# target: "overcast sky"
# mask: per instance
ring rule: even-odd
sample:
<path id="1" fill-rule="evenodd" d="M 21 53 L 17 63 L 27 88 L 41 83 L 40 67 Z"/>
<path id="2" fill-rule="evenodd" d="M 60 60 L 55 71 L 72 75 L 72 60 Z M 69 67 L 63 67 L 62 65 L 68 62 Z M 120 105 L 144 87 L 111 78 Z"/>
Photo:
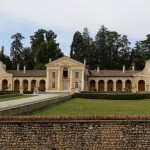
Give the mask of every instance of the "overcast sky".
<path id="1" fill-rule="evenodd" d="M 25 35 L 25 40 L 22 41 L 25 47 L 30 46 L 30 36 L 35 34 L 33 33 L 42 28 L 48 30 L 53 30 L 57 36 L 57 42 L 60 43 L 60 47 L 64 53 L 64 54 L 69 56 L 70 46 L 72 41 L 73 35 L 76 31 L 82 32 L 84 27 L 88 28 L 91 36 L 94 38 L 101 25 L 105 26 L 111 31 L 116 31 L 120 34 L 126 34 L 133 45 L 135 41 L 141 40 L 145 39 L 146 35 L 150 33 L 150 0 L 0 0 L 0 46 L 5 46 L 5 52 L 9 55 L 10 52 L 11 36 L 19 31 L 24 37 Z"/>

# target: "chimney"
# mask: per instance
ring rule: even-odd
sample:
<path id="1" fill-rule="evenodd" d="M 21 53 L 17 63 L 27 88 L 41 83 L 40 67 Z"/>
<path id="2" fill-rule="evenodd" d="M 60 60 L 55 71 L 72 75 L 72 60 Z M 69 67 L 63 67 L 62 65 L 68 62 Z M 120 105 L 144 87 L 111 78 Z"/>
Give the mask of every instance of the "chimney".
<path id="1" fill-rule="evenodd" d="M 132 67 L 132 71 L 135 71 L 135 64 L 133 62 Z"/>
<path id="2" fill-rule="evenodd" d="M 97 73 L 99 73 L 99 66 L 97 66 Z"/>
<path id="3" fill-rule="evenodd" d="M 19 71 L 19 66 L 21 65 L 17 64 L 17 71 Z"/>
<path id="4" fill-rule="evenodd" d="M 51 57 L 50 59 L 49 57 L 49 63 L 52 61 Z"/>
<path id="5" fill-rule="evenodd" d="M 84 65 L 86 65 L 86 58 L 84 58 Z"/>
<path id="6" fill-rule="evenodd" d="M 26 73 L 26 66 L 24 64 L 24 73 Z"/>
<path id="7" fill-rule="evenodd" d="M 125 73 L 125 65 L 123 65 L 123 73 Z"/>

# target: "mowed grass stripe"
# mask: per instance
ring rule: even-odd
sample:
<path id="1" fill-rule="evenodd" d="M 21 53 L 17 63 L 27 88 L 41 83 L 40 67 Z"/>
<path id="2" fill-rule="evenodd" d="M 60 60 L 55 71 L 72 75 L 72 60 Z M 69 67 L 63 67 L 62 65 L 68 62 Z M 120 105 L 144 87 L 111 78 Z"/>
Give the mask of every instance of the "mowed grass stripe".
<path id="1" fill-rule="evenodd" d="M 107 100 L 93 99 L 89 99 L 75 98 L 73 99 L 59 104 L 52 107 L 53 106 L 48 107 L 32 113 L 31 115 L 44 116 L 75 116 L 79 115 L 83 116 L 96 115 L 149 115 L 150 113 L 150 101 L 149 99 L 145 100 Z"/>

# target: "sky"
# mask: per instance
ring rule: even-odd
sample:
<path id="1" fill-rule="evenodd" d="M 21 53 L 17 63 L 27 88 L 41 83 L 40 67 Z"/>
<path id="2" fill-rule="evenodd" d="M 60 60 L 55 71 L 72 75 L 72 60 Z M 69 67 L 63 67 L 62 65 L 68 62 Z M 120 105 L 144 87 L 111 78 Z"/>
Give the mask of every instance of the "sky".
<path id="1" fill-rule="evenodd" d="M 71 41 L 72 43 L 74 33 L 77 31 L 83 32 L 83 28 L 87 27 L 89 31 L 92 38 L 94 39 L 96 34 L 102 25 L 106 27 L 111 31 L 116 31 L 122 35 L 127 35 L 130 42 L 132 47 L 133 45 L 134 47 L 135 41 L 144 40 L 147 34 L 150 34 L 150 0 L 0 0 L 0 47 L 3 46 L 5 47 L 5 52 L 8 56 L 10 53 L 10 48 L 12 40 L 11 36 L 17 33 L 21 33 L 26 38 L 22 42 L 24 47 L 30 47 L 30 36 L 39 29 L 52 30 L 57 34 L 57 41 L 60 45 L 61 50 L 65 55 L 69 56 Z"/>

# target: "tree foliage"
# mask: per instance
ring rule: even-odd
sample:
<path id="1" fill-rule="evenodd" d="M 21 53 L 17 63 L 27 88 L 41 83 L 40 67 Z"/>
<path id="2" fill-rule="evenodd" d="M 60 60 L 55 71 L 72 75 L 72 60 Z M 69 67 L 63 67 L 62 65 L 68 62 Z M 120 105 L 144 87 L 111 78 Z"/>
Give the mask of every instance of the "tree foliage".
<path id="1" fill-rule="evenodd" d="M 84 28 L 82 33 L 78 31 L 74 33 L 72 42 L 70 48 L 70 57 L 79 61 L 83 63 L 85 58 L 89 69 L 96 69 L 98 65 L 102 69 L 110 69 L 108 70 L 122 69 L 122 66 L 125 65 L 127 69 L 131 69 L 131 67 L 134 63 L 137 70 L 142 70 L 145 64 L 145 60 L 150 59 L 150 33 L 146 36 L 145 40 L 136 41 L 135 46 L 131 49 L 130 43 L 127 36 L 119 34 L 117 31 L 111 31 L 103 25 L 102 25 L 98 31 L 94 39 L 91 38 L 88 28 Z M 52 30 L 40 29 L 33 34 L 30 38 L 31 47 L 23 47 L 22 41 L 25 37 L 19 32 L 11 36 L 12 41 L 10 52 L 10 57 L 4 53 L 4 47 L 1 48 L 0 53 L 0 61 L 4 62 L 7 66 L 7 69 L 16 69 L 18 64 L 20 64 L 20 68 L 23 69 L 23 65 L 26 65 L 27 69 L 45 69 L 45 64 L 49 63 L 49 59 L 54 60 L 64 55 L 59 47 L 59 43 L 56 42 L 57 36 Z"/>
<path id="2" fill-rule="evenodd" d="M 126 65 L 127 68 L 129 68 L 132 60 L 130 58 L 131 52 L 130 43 L 128 40 L 127 36 L 125 35 L 122 36 L 115 31 L 109 31 L 106 27 L 102 25 L 95 37 L 95 40 L 93 40 L 90 36 L 87 28 L 84 28 L 82 35 L 79 31 L 74 34 L 73 41 L 71 46 L 70 57 L 71 57 L 82 62 L 85 57 L 87 59 L 87 63 L 90 69 L 94 69 L 98 67 L 99 65 L 100 69 L 121 69 L 123 65 Z"/>
<path id="3" fill-rule="evenodd" d="M 4 46 L 2 46 L 0 52 L 0 61 L 1 61 L 6 65 L 6 69 L 10 70 L 12 68 L 12 64 L 9 56 L 7 56 L 4 52 Z"/>
<path id="4" fill-rule="evenodd" d="M 92 63 L 91 58 L 92 53 L 93 55 L 93 50 L 92 52 L 93 46 L 94 46 L 92 42 L 93 42 L 93 40 L 90 36 L 88 29 L 89 28 L 84 28 L 83 31 L 83 33 L 78 32 L 80 31 L 75 32 L 75 35 L 74 33 L 72 44 L 71 43 L 70 57 L 75 59 L 83 63 L 85 58 L 87 62 L 87 66 L 88 65 Z"/>
<path id="5" fill-rule="evenodd" d="M 23 65 L 25 65 L 28 70 L 32 70 L 34 67 L 34 58 L 30 47 L 27 47 L 23 49 L 22 54 L 23 61 Z"/>
<path id="6" fill-rule="evenodd" d="M 51 30 L 47 31 L 42 29 L 39 29 L 38 31 L 34 33 L 34 35 L 30 37 L 31 39 L 31 46 L 32 54 L 34 58 L 35 64 L 34 68 L 37 69 L 45 69 L 45 64 L 48 63 L 50 58 L 53 60 L 54 60 L 62 56 L 63 56 L 63 52 L 62 54 L 60 47 L 59 49 L 59 45 L 56 41 L 56 39 L 57 35 Z"/>
<path id="7" fill-rule="evenodd" d="M 10 55 L 12 63 L 12 68 L 15 69 L 16 69 L 17 64 L 19 63 L 21 66 L 22 68 L 23 62 L 22 57 L 23 45 L 21 41 L 24 39 L 24 35 L 23 37 L 21 33 L 17 33 L 13 35 L 12 35 L 11 39 L 13 39 L 12 43 L 11 44 Z"/>
<path id="8" fill-rule="evenodd" d="M 144 65 L 145 65 L 145 61 L 149 59 L 150 59 L 150 35 L 149 33 L 146 37 L 146 39 L 141 41 L 137 41 L 135 44 L 135 47 L 132 49 L 131 54 L 132 59 L 134 64 L 135 64 L 136 69 L 139 70 L 143 69 Z"/>

